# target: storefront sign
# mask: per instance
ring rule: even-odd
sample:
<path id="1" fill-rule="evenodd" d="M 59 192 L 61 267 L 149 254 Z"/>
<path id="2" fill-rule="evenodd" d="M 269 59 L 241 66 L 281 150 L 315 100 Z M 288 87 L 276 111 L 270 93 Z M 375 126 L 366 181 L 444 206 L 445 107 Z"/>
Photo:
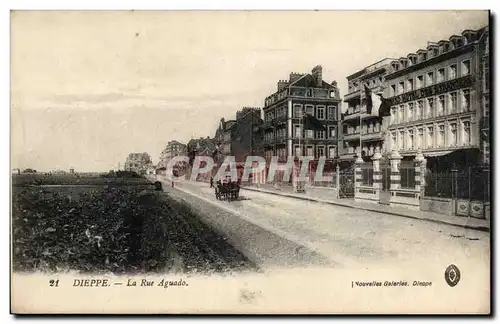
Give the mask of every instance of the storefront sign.
<path id="1" fill-rule="evenodd" d="M 405 102 L 412 101 L 431 96 L 437 95 L 448 92 L 463 88 L 471 87 L 473 84 L 473 79 L 471 74 L 467 76 L 445 82 L 431 86 L 421 89 L 415 90 L 411 92 L 402 94 L 398 96 L 388 99 L 391 100 L 391 105 L 397 105 L 401 104 Z"/>

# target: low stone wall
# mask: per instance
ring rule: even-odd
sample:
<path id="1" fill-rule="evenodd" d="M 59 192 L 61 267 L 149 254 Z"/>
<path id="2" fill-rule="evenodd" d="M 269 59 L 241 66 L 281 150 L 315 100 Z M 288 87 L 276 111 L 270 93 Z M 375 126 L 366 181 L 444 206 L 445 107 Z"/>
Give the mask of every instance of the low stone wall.
<path id="1" fill-rule="evenodd" d="M 416 190 L 408 189 L 397 189 L 395 190 L 391 190 L 390 206 L 404 207 L 416 210 L 420 210 L 420 191 Z"/>
<path id="2" fill-rule="evenodd" d="M 364 186 L 362 186 L 355 189 L 355 201 L 360 202 L 364 202 L 379 203 L 379 199 L 377 197 L 376 190 L 372 187 Z"/>
<path id="3" fill-rule="evenodd" d="M 420 210 L 425 211 L 434 212 L 451 216 L 454 215 L 454 207 L 453 200 L 448 198 L 426 197 L 422 197 L 420 200 Z"/>

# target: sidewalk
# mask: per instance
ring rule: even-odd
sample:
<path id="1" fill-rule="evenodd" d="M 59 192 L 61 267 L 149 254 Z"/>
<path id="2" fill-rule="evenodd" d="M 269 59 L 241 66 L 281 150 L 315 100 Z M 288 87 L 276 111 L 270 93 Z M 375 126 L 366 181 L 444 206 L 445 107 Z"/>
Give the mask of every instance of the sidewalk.
<path id="1" fill-rule="evenodd" d="M 418 211 L 404 208 L 378 204 L 357 202 L 352 199 L 337 199 L 333 190 L 325 188 L 320 188 L 308 187 L 305 193 L 300 194 L 293 192 L 293 188 L 289 185 L 283 184 L 278 190 L 271 184 L 259 184 L 259 187 L 253 186 L 243 186 L 242 189 L 266 193 L 293 198 L 316 202 L 353 208 L 375 212 L 392 215 L 418 219 L 450 225 L 459 226 L 465 228 L 490 232 L 490 225 L 488 220 L 468 217 L 451 216 L 432 212 L 422 211 Z"/>

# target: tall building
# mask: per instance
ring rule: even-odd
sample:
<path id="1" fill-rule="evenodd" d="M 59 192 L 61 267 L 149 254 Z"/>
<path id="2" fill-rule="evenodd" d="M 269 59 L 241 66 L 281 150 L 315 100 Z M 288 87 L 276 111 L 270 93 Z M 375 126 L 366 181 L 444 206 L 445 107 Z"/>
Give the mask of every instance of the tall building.
<path id="1" fill-rule="evenodd" d="M 337 156 L 339 108 L 341 100 L 339 94 L 339 90 L 335 81 L 330 84 L 324 81 L 322 75 L 322 67 L 318 65 L 313 68 L 311 73 L 305 74 L 291 73 L 288 80 L 278 80 L 276 91 L 265 99 L 265 105 L 263 109 L 264 121 L 264 131 L 263 148 L 266 161 L 270 161 L 272 156 L 278 156 L 280 161 L 286 161 L 287 156 L 300 156 L 305 155 L 318 157 L 323 156 L 333 159 Z M 326 130 L 315 131 L 311 130 L 304 130 L 302 120 L 303 112 L 312 114 L 326 126 Z"/>
<path id="2" fill-rule="evenodd" d="M 263 122 L 261 116 L 261 109 L 253 107 L 244 107 L 236 113 L 236 120 L 232 120 L 226 121 L 222 118 L 216 131 L 215 139 L 220 152 L 218 156 L 218 162 L 222 162 L 225 156 L 231 155 L 235 157 L 235 161 L 239 163 L 246 161 L 247 156 L 256 155 L 260 156 L 263 155 L 262 148 L 262 135 L 259 129 Z"/>
<path id="3" fill-rule="evenodd" d="M 418 50 L 390 63 L 390 71 L 385 77 L 386 83 L 385 96 L 391 100 L 391 115 L 386 139 L 385 150 L 397 150 L 404 158 L 413 159 L 419 149 L 428 159 L 428 167 L 435 170 L 463 167 L 480 163 L 486 154 L 480 150 L 489 149 L 488 141 L 482 141 L 481 128 L 487 130 L 486 123 L 481 125 L 482 118 L 489 118 L 488 109 L 489 86 L 482 75 L 489 73 L 481 73 L 481 61 L 483 65 L 483 72 L 488 70 L 481 48 L 487 48 L 487 28 L 476 30 L 465 30 L 459 35 L 453 35 L 447 40 L 436 42 L 429 42 L 426 48 Z"/>
<path id="4" fill-rule="evenodd" d="M 362 69 L 354 73 L 347 77 L 348 83 L 348 92 L 344 97 L 345 111 L 339 136 L 339 159 L 345 161 L 354 161 L 358 155 L 370 157 L 377 151 L 382 152 L 384 143 L 384 135 L 382 132 L 382 121 L 379 117 L 370 115 L 366 113 L 366 102 L 364 85 L 368 86 L 373 93 L 382 93 L 385 85 L 385 77 L 390 71 L 390 63 L 396 59 L 390 58 L 386 58 Z"/>
<path id="5" fill-rule="evenodd" d="M 482 135 L 481 140 L 481 147 L 483 155 L 483 163 L 490 165 L 490 107 L 490 68 L 489 35 L 489 28 L 486 26 L 484 34 L 485 41 L 479 44 L 481 56 L 481 73 L 480 77 L 482 98 L 481 106 L 482 112 L 481 123 L 481 131 Z"/>
<path id="6" fill-rule="evenodd" d="M 186 145 L 175 140 L 168 142 L 165 149 L 161 152 L 160 157 L 160 161 L 159 165 L 166 168 L 168 164 L 168 163 L 173 157 L 178 156 L 183 156 L 187 155 L 187 147 Z"/>

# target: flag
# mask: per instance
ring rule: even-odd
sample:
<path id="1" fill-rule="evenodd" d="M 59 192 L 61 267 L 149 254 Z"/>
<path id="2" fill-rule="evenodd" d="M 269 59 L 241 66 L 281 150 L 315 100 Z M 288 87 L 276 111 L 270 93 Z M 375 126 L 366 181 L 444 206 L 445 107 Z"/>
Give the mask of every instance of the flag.
<path id="1" fill-rule="evenodd" d="M 374 116 L 377 116 L 382 118 L 386 116 L 390 116 L 390 110 L 391 104 L 389 100 L 385 98 L 380 94 L 375 94 L 364 84 L 365 89 L 367 108 L 367 113 Z"/>
<path id="2" fill-rule="evenodd" d="M 304 117 L 304 129 L 313 130 L 324 130 L 327 128 L 321 122 L 312 115 L 306 113 Z"/>

